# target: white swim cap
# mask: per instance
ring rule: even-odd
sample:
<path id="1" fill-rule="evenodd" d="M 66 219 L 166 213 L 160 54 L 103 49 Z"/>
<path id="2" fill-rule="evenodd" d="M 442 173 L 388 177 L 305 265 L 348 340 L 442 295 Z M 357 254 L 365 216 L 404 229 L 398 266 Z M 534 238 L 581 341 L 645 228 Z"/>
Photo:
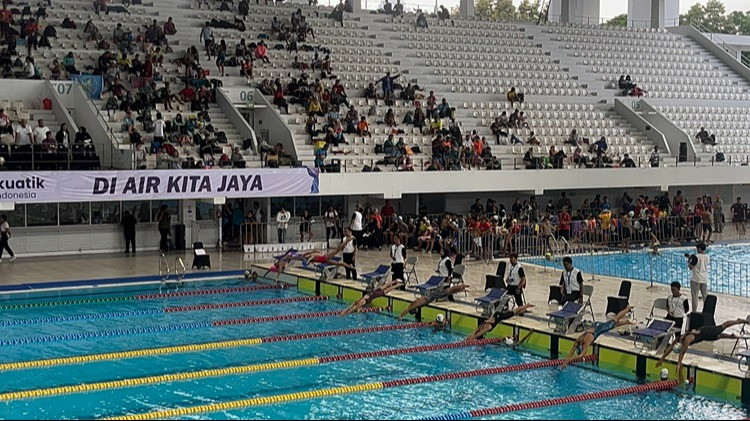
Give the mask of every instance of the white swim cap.
<path id="1" fill-rule="evenodd" d="M 514 345 L 514 341 L 513 338 L 506 338 L 505 343 L 505 345 L 510 346 Z"/>
<path id="2" fill-rule="evenodd" d="M 665 368 L 661 370 L 660 375 L 660 379 L 663 381 L 667 380 L 669 377 L 669 370 Z"/>
<path id="3" fill-rule="evenodd" d="M 247 277 L 251 276 L 250 275 L 250 271 L 248 270 L 247 270 L 244 272 L 244 276 Z"/>
<path id="4" fill-rule="evenodd" d="M 628 215 L 631 217 L 633 217 L 635 215 L 634 211 L 630 211 Z"/>
<path id="5" fill-rule="evenodd" d="M 436 321 L 439 323 L 443 323 L 445 320 L 445 316 L 442 314 L 438 314 L 436 318 Z"/>

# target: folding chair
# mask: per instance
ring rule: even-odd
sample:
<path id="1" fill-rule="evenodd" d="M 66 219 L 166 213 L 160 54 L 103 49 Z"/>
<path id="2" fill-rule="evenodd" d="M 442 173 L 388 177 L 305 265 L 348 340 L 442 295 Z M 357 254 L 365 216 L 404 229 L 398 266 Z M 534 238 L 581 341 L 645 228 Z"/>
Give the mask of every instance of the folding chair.
<path id="1" fill-rule="evenodd" d="M 738 349 L 740 341 L 744 341 L 745 347 L 745 348 L 749 348 L 748 344 L 749 340 L 747 339 L 742 339 L 738 338 L 735 343 L 733 347 L 731 355 Z M 742 325 L 741 331 L 740 332 L 740 336 L 745 337 L 746 337 L 749 332 L 748 333 L 747 326 L 749 325 Z M 746 318 L 746 322 L 747 320 L 750 324 L 750 315 L 749 314 Z M 749 350 L 746 349 L 745 353 Z"/>
<path id="2" fill-rule="evenodd" d="M 750 349 L 746 349 L 738 354 L 739 359 L 738 364 L 738 369 L 742 372 L 746 373 L 749 371 L 750 363 Z"/>
<path id="3" fill-rule="evenodd" d="M 429 278 L 428 281 L 422 284 L 416 285 L 416 288 L 420 296 L 424 296 L 433 291 L 439 288 L 443 288 L 447 286 L 449 282 L 448 278 L 441 277 L 436 275 Z"/>
<path id="4" fill-rule="evenodd" d="M 413 277 L 415 283 L 419 282 L 418 276 L 416 270 L 416 265 L 418 260 L 418 256 L 408 256 L 405 261 L 405 266 L 404 270 L 406 279 L 405 280 L 406 284 L 410 284 Z"/>
<path id="5" fill-rule="evenodd" d="M 641 329 L 633 332 L 634 338 L 634 346 L 638 349 L 656 350 L 657 354 L 663 353 L 670 341 L 673 335 L 674 321 L 670 321 L 656 318 L 653 318 L 649 323 L 645 329 Z"/>
<path id="6" fill-rule="evenodd" d="M 376 289 L 381 286 L 387 281 L 391 274 L 391 270 L 390 266 L 386 265 L 379 265 L 373 272 L 367 273 L 362 275 L 362 280 L 367 283 L 367 289 L 372 290 Z"/>
<path id="7" fill-rule="evenodd" d="M 714 295 L 707 295 L 705 299 L 702 311 L 700 312 L 692 312 L 689 316 L 689 326 L 688 330 L 694 330 L 704 326 L 715 326 L 715 321 L 714 317 L 717 303 L 717 297 Z"/>
<path id="8" fill-rule="evenodd" d="M 455 284 L 464 282 L 463 276 L 465 272 L 465 266 L 461 264 L 458 264 L 454 266 L 453 271 L 451 278 L 451 283 Z"/>
<path id="9" fill-rule="evenodd" d="M 616 314 L 625 309 L 629 304 L 629 299 L 632 285 L 630 281 L 622 281 L 620 287 L 619 291 L 617 296 L 611 296 L 607 297 L 607 306 L 605 311 L 605 315 Z"/>
<path id="10" fill-rule="evenodd" d="M 573 302 L 569 302 L 560 310 L 546 315 L 550 317 L 547 325 L 557 333 L 563 333 L 570 334 L 575 332 L 580 324 L 584 313 L 585 305 Z"/>

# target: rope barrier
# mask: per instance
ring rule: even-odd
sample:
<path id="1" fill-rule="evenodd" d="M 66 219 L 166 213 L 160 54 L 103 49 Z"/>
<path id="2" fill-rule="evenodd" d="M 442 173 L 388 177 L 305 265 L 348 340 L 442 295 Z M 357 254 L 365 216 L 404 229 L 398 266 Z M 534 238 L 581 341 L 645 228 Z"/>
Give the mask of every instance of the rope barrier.
<path id="1" fill-rule="evenodd" d="M 26 319 L 0 321 L 0 326 L 15 326 L 52 323 L 87 320 L 143 316 L 159 314 L 163 314 L 164 310 L 160 308 L 155 309 L 151 309 L 135 310 L 110 312 L 64 316 L 49 317 Z"/>
<path id="2" fill-rule="evenodd" d="M 212 295 L 255 291 L 264 290 L 283 289 L 287 287 L 279 284 L 269 284 L 267 285 L 260 285 L 241 287 L 231 287 L 215 289 L 182 291 L 153 294 L 144 294 L 135 296 L 135 299 L 140 300 L 146 300 L 166 298 L 171 298 L 191 296 Z"/>
<path id="3" fill-rule="evenodd" d="M 134 300 L 136 298 L 132 296 L 123 296 L 121 297 L 109 297 L 99 298 L 79 299 L 73 300 L 53 301 L 29 303 L 4 305 L 0 306 L 0 310 L 8 310 L 25 309 L 73 305 L 99 303 L 105 303 Z"/>
<path id="4" fill-rule="evenodd" d="M 678 385 L 678 381 L 662 381 L 652 383 L 624 388 L 556 398 L 539 401 L 507 405 L 498 407 L 475 410 L 432 417 L 422 418 L 424 420 L 455 420 L 488 416 L 506 413 L 568 404 L 603 399 L 607 399 L 627 395 L 652 391 L 661 391 L 673 389 Z"/>
<path id="5" fill-rule="evenodd" d="M 87 392 L 109 390 L 128 387 L 132 387 L 179 381 L 184 381 L 250 373 L 324 364 L 329 363 L 369 358 L 376 358 L 390 356 L 452 349 L 490 344 L 502 340 L 498 338 L 474 341 L 450 343 L 358 353 L 354 353 L 275 362 L 222 368 L 135 378 L 75 385 L 46 388 L 4 393 L 0 394 L 0 401 L 11 401 L 21 399 L 28 399 Z"/>
<path id="6" fill-rule="evenodd" d="M 389 388 L 463 378 L 530 370 L 557 366 L 562 364 L 564 360 L 552 360 L 518 365 L 448 373 L 413 378 L 338 387 L 264 397 L 260 397 L 226 402 L 148 412 L 149 413 L 133 414 L 109 418 L 113 420 L 149 420 L 181 417 L 202 413 L 224 411 L 270 404 L 276 404 L 300 400 L 355 393 L 365 391 L 379 390 Z M 596 356 L 591 355 L 574 360 L 579 362 L 596 360 Z"/>
<path id="7" fill-rule="evenodd" d="M 0 372 L 4 371 L 57 366 L 144 357 L 222 349 L 259 345 L 265 343 L 302 340 L 306 339 L 330 337 L 379 332 L 402 330 L 427 327 L 431 324 L 418 322 L 404 324 L 388 325 L 302 334 L 280 336 L 261 338 L 253 338 L 164 347 L 96 354 L 17 362 L 0 364 Z"/>

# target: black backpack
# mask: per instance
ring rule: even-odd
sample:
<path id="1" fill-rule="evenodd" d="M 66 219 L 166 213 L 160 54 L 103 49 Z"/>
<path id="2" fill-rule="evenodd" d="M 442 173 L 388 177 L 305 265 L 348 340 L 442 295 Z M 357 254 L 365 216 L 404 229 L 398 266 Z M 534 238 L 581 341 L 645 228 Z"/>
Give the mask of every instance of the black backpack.
<path id="1" fill-rule="evenodd" d="M 44 30 L 43 35 L 49 38 L 56 38 L 57 36 L 56 28 L 51 25 L 47 25 Z"/>
<path id="2" fill-rule="evenodd" d="M 725 156 L 723 152 L 717 152 L 715 157 L 715 161 L 718 162 L 723 162 L 726 160 Z"/>

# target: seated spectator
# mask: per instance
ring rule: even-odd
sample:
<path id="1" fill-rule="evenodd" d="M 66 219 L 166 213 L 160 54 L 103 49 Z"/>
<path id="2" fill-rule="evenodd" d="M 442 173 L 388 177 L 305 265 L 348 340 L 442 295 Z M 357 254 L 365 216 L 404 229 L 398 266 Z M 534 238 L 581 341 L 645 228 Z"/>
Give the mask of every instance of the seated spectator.
<path id="1" fill-rule="evenodd" d="M 709 140 L 710 135 L 709 134 L 705 129 L 704 127 L 701 127 L 701 130 L 697 133 L 696 138 L 703 144 L 707 144 Z"/>
<path id="2" fill-rule="evenodd" d="M 511 133 L 510 142 L 513 145 L 523 145 L 523 141 L 518 137 L 515 134 Z"/>
<path id="3" fill-rule="evenodd" d="M 714 146 L 717 144 L 716 137 L 716 135 L 715 134 L 711 134 L 709 137 L 708 142 L 707 140 L 706 144 Z"/>
<path id="4" fill-rule="evenodd" d="M 637 166 L 636 165 L 633 159 L 626 153 L 620 163 L 620 166 L 627 168 L 634 168 Z"/>
<path id="5" fill-rule="evenodd" d="M 440 9 L 437 13 L 438 18 L 441 20 L 446 20 L 450 18 L 450 12 L 446 9 L 444 5 L 440 5 Z"/>
<path id="6" fill-rule="evenodd" d="M 421 133 L 423 128 L 426 124 L 426 118 L 423 109 L 422 109 L 420 104 L 418 103 L 414 112 L 413 123 L 414 127 L 418 127 L 420 130 Z"/>
<path id="7" fill-rule="evenodd" d="M 522 162 L 526 165 L 526 169 L 541 169 L 541 159 L 534 156 L 534 151 L 533 147 L 530 147 L 525 154 Z"/>
<path id="8" fill-rule="evenodd" d="M 50 71 L 50 79 L 53 80 L 59 80 L 62 73 L 62 69 L 57 59 L 54 59 L 52 63 L 49 67 Z"/>
<path id="9" fill-rule="evenodd" d="M 136 169 L 140 169 L 142 170 L 147 168 L 147 155 L 143 147 L 143 143 L 138 143 L 140 144 L 136 144 L 136 148 L 134 153 L 135 157 L 135 161 Z"/>
<path id="10" fill-rule="evenodd" d="M 508 127 L 511 128 L 517 128 L 518 126 L 518 119 L 520 115 L 520 111 L 517 109 L 509 116 L 508 121 Z"/>
<path id="11" fill-rule="evenodd" d="M 327 143 L 320 148 L 316 149 L 314 153 L 315 157 L 314 162 L 315 168 L 319 169 L 322 172 L 324 172 L 325 160 L 328 154 L 329 144 Z"/>
<path id="12" fill-rule="evenodd" d="M 416 20 L 416 25 L 418 28 L 422 28 L 427 29 L 428 27 L 428 23 L 426 18 L 423 12 L 420 10 Z"/>
<path id="13" fill-rule="evenodd" d="M 525 96 L 523 93 L 519 93 L 517 92 L 515 87 L 512 87 L 508 93 L 507 94 L 507 100 L 511 103 L 511 107 L 513 107 L 516 102 L 520 103 L 524 103 Z"/>
<path id="14" fill-rule="evenodd" d="M 412 158 L 405 154 L 398 157 L 396 165 L 397 171 L 414 171 Z M 429 167 L 428 170 L 430 170 Z"/>
<path id="15" fill-rule="evenodd" d="M 4 109 L 0 108 L 0 134 L 13 134 L 13 128 L 12 123 L 9 116 L 6 114 Z"/>
<path id="16" fill-rule="evenodd" d="M 369 130 L 369 125 L 367 121 L 365 116 L 362 116 L 359 121 L 357 125 L 357 132 L 359 136 L 366 136 L 370 137 L 372 136 Z"/>
<path id="17" fill-rule="evenodd" d="M 51 133 L 50 129 L 45 124 L 44 119 L 39 119 L 37 127 L 33 130 L 34 138 L 35 143 L 39 143 L 46 138 L 48 133 Z"/>
<path id="18" fill-rule="evenodd" d="M 565 142 L 565 144 L 569 144 L 575 146 L 579 145 L 579 136 L 576 129 L 572 129 L 568 139 Z"/>
<path id="19" fill-rule="evenodd" d="M 55 152 L 57 149 L 57 143 L 51 131 L 47 131 L 41 142 L 42 146 L 42 151 L 49 153 Z"/>
<path id="20" fill-rule="evenodd" d="M 325 116 L 325 115 L 322 110 L 322 106 L 321 104 L 316 97 L 312 97 L 307 107 L 308 115 L 313 116 Z"/>
<path id="21" fill-rule="evenodd" d="M 255 51 L 256 58 L 266 63 L 270 63 L 270 59 L 268 57 L 268 49 L 264 41 L 261 40 L 258 44 Z"/>
<path id="22" fill-rule="evenodd" d="M 241 152 L 239 147 L 235 147 L 232 153 L 231 160 L 234 168 L 245 168 L 246 166 L 246 162 Z"/>
<path id="23" fill-rule="evenodd" d="M 276 105 L 281 108 L 283 108 L 286 114 L 289 114 L 288 104 L 285 98 L 284 97 L 283 90 L 279 85 L 275 91 L 273 95 L 274 95 L 273 101 L 274 105 Z"/>
<path id="24" fill-rule="evenodd" d="M 535 146 L 539 146 L 540 144 L 539 140 L 536 137 L 534 132 L 532 131 L 527 141 L 527 144 Z"/>
<path id="25" fill-rule="evenodd" d="M 164 25 L 163 28 L 163 33 L 166 35 L 173 35 L 177 34 L 176 26 L 175 25 L 172 17 L 169 17 L 167 21 Z"/>
<path id="26" fill-rule="evenodd" d="M 377 99 L 377 92 L 374 83 L 370 83 L 366 88 L 364 92 L 364 97 L 367 99 Z"/>
<path id="27" fill-rule="evenodd" d="M 574 152 L 573 158 L 573 162 L 575 163 L 577 167 L 584 167 L 584 168 L 588 167 L 588 157 L 585 156 L 582 151 L 580 147 L 577 146 Z"/>
<path id="28" fill-rule="evenodd" d="M 90 145 L 92 143 L 92 139 L 90 135 L 84 126 L 81 126 L 76 134 L 75 139 L 75 143 L 78 144 Z"/>
<path id="29" fill-rule="evenodd" d="M 396 127 L 397 125 L 395 114 L 392 108 L 389 108 L 386 113 L 384 118 L 385 124 L 389 127 Z"/>
<path id="30" fill-rule="evenodd" d="M 448 103 L 446 98 L 443 98 L 440 105 L 438 105 L 437 110 L 438 117 L 441 118 L 452 117 L 452 111 L 450 106 Z"/>

